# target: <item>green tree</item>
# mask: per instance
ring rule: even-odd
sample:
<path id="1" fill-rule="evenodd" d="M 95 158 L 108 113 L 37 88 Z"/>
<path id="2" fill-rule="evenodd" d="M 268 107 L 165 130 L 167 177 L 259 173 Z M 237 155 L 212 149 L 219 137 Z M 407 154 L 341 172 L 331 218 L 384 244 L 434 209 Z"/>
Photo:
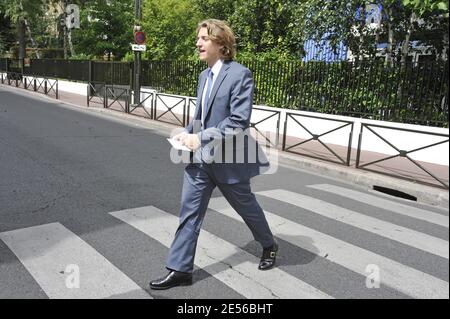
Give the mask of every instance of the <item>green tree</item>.
<path id="1" fill-rule="evenodd" d="M 448 2 L 437 0 L 402 0 L 403 5 L 409 14 L 405 38 L 402 45 L 401 60 L 405 62 L 407 54 L 410 50 L 410 41 L 414 33 L 421 43 L 430 45 L 438 50 L 442 50 L 445 48 L 447 51 L 445 57 L 448 53 Z"/>
<path id="2" fill-rule="evenodd" d="M 15 40 L 15 35 L 14 30 L 11 24 L 11 20 L 7 17 L 4 16 L 0 14 L 0 55 L 5 55 L 10 49 L 13 45 Z"/>
<path id="3" fill-rule="evenodd" d="M 107 56 L 109 61 L 111 59 L 121 60 L 130 49 L 130 44 L 133 40 L 134 12 L 134 0 L 85 0 L 80 7 L 80 29 L 73 29 L 72 36 L 76 52 L 82 55 L 88 55 L 94 57 L 100 57 Z"/>
<path id="4" fill-rule="evenodd" d="M 146 57 L 153 59 L 185 59 L 195 56 L 195 32 L 198 22 L 204 19 L 213 18 L 227 21 L 236 33 L 238 49 L 238 57 L 242 59 L 251 59 L 255 58 L 268 60 L 289 59 L 297 59 L 303 52 L 303 41 L 299 35 L 293 27 L 294 16 L 297 12 L 299 1 L 291 0 L 158 0 L 144 0 L 143 27 L 149 35 L 149 47 Z"/>
<path id="5" fill-rule="evenodd" d="M 327 40 L 332 49 L 336 50 L 342 42 L 357 56 L 367 54 L 373 50 L 374 44 L 369 41 L 368 37 L 365 37 L 364 8 L 365 1 L 349 0 L 350 1 L 337 0 L 329 1 L 317 0 L 310 0 L 302 2 L 296 16 L 294 25 L 297 31 L 305 39 L 313 40 L 318 42 Z"/>
<path id="6" fill-rule="evenodd" d="M 197 24 L 200 20 L 200 16 L 190 0 L 144 0 L 143 13 L 143 19 L 142 23 L 144 30 L 148 35 L 148 49 L 144 57 L 151 59 L 188 59 L 194 56 L 195 52 L 195 32 Z"/>
<path id="7" fill-rule="evenodd" d="M 43 14 L 44 4 L 44 0 L 22 0 L 14 1 L 4 0 L 0 0 L 0 10 L 1 14 L 5 17 L 9 17 L 12 22 L 17 25 L 17 34 L 19 49 L 18 56 L 20 59 L 25 58 L 26 52 L 26 32 L 28 28 L 28 34 L 31 34 L 28 22 L 31 19 L 35 19 L 39 16 Z"/>
<path id="8" fill-rule="evenodd" d="M 236 9 L 240 5 L 241 1 L 231 0 L 192 0 L 193 5 L 196 11 L 198 11 L 201 19 L 206 19 L 211 18 L 228 21 L 229 17 L 233 15 Z"/>
<path id="9" fill-rule="evenodd" d="M 276 60 L 297 59 L 303 55 L 303 44 L 302 33 L 293 26 L 300 9 L 299 1 L 291 0 L 238 0 L 235 5 L 235 9 L 233 13 L 229 18 L 230 23 L 237 36 L 238 44 L 238 53 L 245 57 L 261 58 L 271 60 Z"/>
<path id="10" fill-rule="evenodd" d="M 375 56 L 378 44 L 383 42 L 388 43 L 386 59 L 390 61 L 396 59 L 396 49 L 398 45 L 402 48 L 400 56 L 401 60 L 405 62 L 407 54 L 411 52 L 411 40 L 430 44 L 435 48 L 441 49 L 448 45 L 448 4 L 442 1 L 430 0 L 378 0 L 374 1 L 342 0 L 325 1 L 319 0 L 307 0 L 302 3 L 298 12 L 295 25 L 299 34 L 302 33 L 304 39 L 323 40 L 328 40 L 332 47 L 336 48 L 341 42 L 351 49 L 352 53 L 358 58 Z M 365 7 L 370 4 L 377 4 L 382 10 L 382 22 L 380 28 L 372 28 L 365 21 L 367 13 Z"/>
<path id="11" fill-rule="evenodd" d="M 442 12 L 448 16 L 448 1 L 434 0 L 402 0 L 402 3 L 407 7 L 411 7 L 415 13 L 419 16 L 423 16 L 425 14 L 429 12 L 437 11 L 441 11 Z"/>

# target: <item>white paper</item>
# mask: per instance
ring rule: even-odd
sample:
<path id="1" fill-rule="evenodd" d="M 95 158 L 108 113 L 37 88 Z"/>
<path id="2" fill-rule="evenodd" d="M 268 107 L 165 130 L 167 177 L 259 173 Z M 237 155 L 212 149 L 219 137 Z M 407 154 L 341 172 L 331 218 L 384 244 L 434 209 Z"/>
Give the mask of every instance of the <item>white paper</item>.
<path id="1" fill-rule="evenodd" d="M 178 150 L 188 151 L 191 152 L 191 150 L 180 142 L 174 139 L 168 138 L 167 139 L 172 146 L 173 147 Z"/>

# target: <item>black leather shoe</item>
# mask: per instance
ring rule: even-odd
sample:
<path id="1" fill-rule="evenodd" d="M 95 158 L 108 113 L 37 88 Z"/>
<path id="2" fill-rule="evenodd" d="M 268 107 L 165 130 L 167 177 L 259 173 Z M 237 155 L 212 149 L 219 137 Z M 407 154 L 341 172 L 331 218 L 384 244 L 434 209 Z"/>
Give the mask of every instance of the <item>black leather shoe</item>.
<path id="1" fill-rule="evenodd" d="M 192 284 L 192 274 L 190 273 L 185 273 L 171 270 L 165 277 L 150 282 L 149 285 L 151 289 L 158 290 L 162 290 L 167 289 L 178 286 L 187 286 Z"/>
<path id="2" fill-rule="evenodd" d="M 278 246 L 277 242 L 274 242 L 274 243 L 271 247 L 263 249 L 263 253 L 258 267 L 259 270 L 267 270 L 272 268 L 275 264 L 277 251 L 278 251 Z"/>

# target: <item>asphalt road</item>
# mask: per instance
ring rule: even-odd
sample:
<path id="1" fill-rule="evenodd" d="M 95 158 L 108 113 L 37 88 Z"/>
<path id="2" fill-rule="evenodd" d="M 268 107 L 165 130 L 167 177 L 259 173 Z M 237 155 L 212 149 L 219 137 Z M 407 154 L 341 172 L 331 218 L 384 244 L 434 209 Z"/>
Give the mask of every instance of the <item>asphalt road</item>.
<path id="1" fill-rule="evenodd" d="M 170 147 L 166 140 L 167 131 L 160 130 L 157 125 L 137 123 L 116 115 L 103 115 L 96 111 L 82 110 L 17 89 L 0 86 L 0 298 L 69 298 L 73 297 L 166 298 L 212 298 L 217 299 L 266 297 L 287 298 L 449 298 L 449 250 L 448 211 L 375 193 L 344 182 L 281 165 L 275 174 L 258 176 L 252 180 L 252 186 L 262 207 L 271 216 L 269 221 L 280 244 L 278 267 L 263 274 L 256 269 L 261 250 L 244 224 L 233 215 L 216 190 L 203 225 L 193 286 L 176 288 L 165 291 L 148 291 L 148 282 L 165 274 L 164 264 L 179 208 L 184 164 L 173 164 L 169 159 Z M 69 262 L 79 266 L 79 286 L 67 288 L 68 269 L 61 268 Z"/>

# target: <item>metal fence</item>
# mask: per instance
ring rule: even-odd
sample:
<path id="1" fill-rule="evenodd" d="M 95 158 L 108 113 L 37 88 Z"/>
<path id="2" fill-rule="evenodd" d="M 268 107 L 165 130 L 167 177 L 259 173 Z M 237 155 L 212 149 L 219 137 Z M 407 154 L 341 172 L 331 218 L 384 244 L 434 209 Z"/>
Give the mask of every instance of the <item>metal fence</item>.
<path id="1" fill-rule="evenodd" d="M 286 112 L 283 139 L 282 150 L 288 152 L 310 157 L 324 160 L 343 165 L 350 166 L 351 148 L 354 124 L 354 121 L 347 121 L 323 117 L 292 113 L 293 112 Z M 347 143 L 345 155 L 339 154 L 330 147 L 332 143 L 327 143 L 322 140 L 325 136 L 338 131 L 344 136 L 348 135 L 348 143 Z M 309 135 L 308 138 L 301 139 L 296 138 L 295 144 L 289 145 L 287 141 L 288 123 L 292 122 Z M 329 129 L 325 132 L 318 133 L 313 127 L 307 127 L 303 120 L 304 119 L 313 119 L 320 120 L 323 122 L 336 122 L 338 126 Z M 322 146 L 331 157 L 324 155 L 318 156 L 318 152 L 314 151 L 307 153 L 295 149 L 298 147 L 306 144 L 310 142 L 316 142 Z M 343 132 L 342 129 L 346 129 L 346 132 Z"/>
<path id="2" fill-rule="evenodd" d="M 122 62 L 117 62 L 109 61 L 111 62 L 101 61 L 89 61 L 90 65 L 90 80 L 98 82 L 104 82 L 111 85 L 125 85 L 129 86 L 131 84 L 133 65 L 132 63 Z"/>
<path id="3" fill-rule="evenodd" d="M 7 59 L 0 59 L 0 71 L 6 71 L 7 69 Z"/>
<path id="4" fill-rule="evenodd" d="M 402 128 L 379 125 L 364 123 L 362 123 L 358 144 L 356 164 L 356 168 L 362 169 L 391 176 L 398 177 L 399 173 L 393 173 L 392 171 L 384 172 L 374 169 L 376 164 L 397 158 L 401 158 L 405 159 L 424 172 L 443 187 L 449 190 L 448 177 L 448 166 L 447 169 L 447 179 L 434 173 L 422 163 L 412 158 L 411 154 L 443 144 L 449 144 L 449 134 L 442 134 Z M 396 151 L 396 154 L 382 157 L 369 162 L 361 163 L 362 143 L 364 130 L 371 133 L 386 144 Z M 414 133 L 418 137 L 421 135 L 426 137 L 430 142 L 426 145 L 408 150 L 407 142 L 405 142 L 401 145 L 395 145 L 395 142 L 384 137 L 380 133 L 377 129 L 381 129 L 399 132 L 405 132 Z M 414 177 L 402 177 L 414 181 L 418 181 Z M 432 141 L 434 136 L 442 139 L 438 141 Z M 434 184 L 430 184 L 429 182 L 419 181 L 419 182 L 435 186 Z"/>
<path id="5" fill-rule="evenodd" d="M 278 62 L 240 61 L 252 71 L 255 83 L 254 103 L 260 105 L 371 119 L 443 127 L 448 127 L 448 91 L 449 87 L 448 72 L 448 62 L 428 61 L 417 63 L 387 65 L 382 61 L 338 62 Z M 51 77 L 88 82 L 99 82 L 115 85 L 125 85 L 132 87 L 133 75 L 133 64 L 128 62 L 85 61 L 44 59 L 40 60 L 31 60 L 29 66 L 22 66 L 19 60 L 0 59 L 0 70 L 29 74 L 36 76 Z M 166 93 L 195 97 L 197 88 L 199 74 L 206 66 L 202 61 L 142 61 L 142 85 Z"/>
<path id="6" fill-rule="evenodd" d="M 206 63 L 193 61 L 143 61 L 142 66 L 142 77 L 143 85 L 151 87 L 156 90 L 166 93 L 189 96 L 196 96 L 198 80 L 200 73 L 207 67 Z"/>
<path id="7" fill-rule="evenodd" d="M 89 61 L 62 60 L 52 59 L 39 59 L 35 60 L 31 60 L 28 69 L 24 72 L 36 76 L 47 76 L 56 78 L 80 81 L 89 81 Z"/>
<path id="8" fill-rule="evenodd" d="M 355 167 L 358 168 L 398 177 L 424 184 L 448 189 L 448 166 L 445 174 L 440 170 L 436 172 L 423 163 L 413 159 L 409 154 L 444 144 L 449 144 L 448 134 L 441 134 L 362 123 L 359 140 Z M 180 126 L 185 126 L 191 119 L 193 109 L 196 105 L 194 97 L 159 93 L 153 91 L 141 92 L 141 100 L 139 104 L 131 104 L 133 95 L 132 90 L 126 85 L 109 85 L 105 81 L 116 81 L 120 83 L 119 79 L 125 79 L 125 75 L 129 70 L 130 64 L 96 63 L 86 61 L 89 63 L 73 63 L 81 68 L 88 66 L 90 77 L 96 72 L 104 77 L 96 78 L 103 81 L 88 81 L 87 96 L 87 106 L 96 104 L 102 107 Z M 331 119 L 327 117 L 315 116 L 286 112 L 281 150 L 349 166 L 350 166 L 351 146 L 354 122 Z M 260 141 L 273 148 L 280 148 L 279 141 L 280 132 L 281 112 L 254 107 L 259 112 L 261 116 L 253 117 L 250 126 Z M 24 75 L 32 66 L 20 66 L 25 69 L 23 73 L 7 72 L 0 72 L 0 83 L 6 84 L 46 94 L 55 94 L 58 99 L 58 81 L 38 75 L 34 76 Z M 397 146 L 376 132 L 376 128 L 404 131 L 420 134 L 429 137 L 431 141 L 426 145 L 419 148 L 407 150 L 405 146 Z M 382 141 L 396 150 L 397 154 L 380 158 L 361 161 L 363 135 L 367 137 L 368 133 L 373 133 Z M 418 175 L 404 176 L 404 172 L 396 172 L 390 166 L 382 167 L 379 163 L 398 158 L 404 158 L 420 169 L 419 173 L 425 172 L 427 176 Z M 324 140 L 326 136 L 339 130 L 343 137 L 349 139 L 346 147 L 340 147 Z M 314 119 L 322 121 L 331 121 L 335 124 L 326 131 L 317 132 L 315 125 L 306 124 L 304 119 Z M 293 136 L 288 136 L 288 124 L 302 129 L 310 135 L 306 138 L 297 138 Z M 42 68 L 41 64 L 34 64 L 35 68 L 41 68 L 41 73 L 50 73 L 56 70 Z M 172 75 L 161 72 L 161 77 L 153 80 L 164 84 L 162 79 Z M 432 142 L 431 138 L 437 136 L 444 139 Z M 66 71 L 74 67 L 63 64 Z M 193 83 L 178 82 L 187 87 Z M 316 145 L 309 147 L 303 147 L 307 143 Z M 0 60 L 0 66 L 5 66 L 4 62 Z M 321 146 L 322 150 L 318 150 L 314 146 Z M 34 69 L 37 73 L 40 69 Z M 6 63 L 8 67 L 12 64 Z M 269 127 L 269 131 L 264 131 Z"/>
<path id="9" fill-rule="evenodd" d="M 26 90 L 32 90 L 35 92 L 42 93 L 46 95 L 53 96 L 57 99 L 59 99 L 58 79 L 53 79 L 45 77 L 44 78 L 31 76 L 9 71 L 10 72 L 4 72 L 0 71 L 0 83 L 5 84 L 19 88 L 22 88 Z"/>
<path id="10" fill-rule="evenodd" d="M 448 126 L 448 63 L 429 63 L 388 66 L 381 62 L 373 61 L 367 62 L 335 62 L 331 63 L 319 62 L 295 63 L 250 63 L 249 68 L 253 71 L 257 88 L 255 99 L 260 104 L 293 109 L 379 120 L 401 122 L 434 126 Z"/>

